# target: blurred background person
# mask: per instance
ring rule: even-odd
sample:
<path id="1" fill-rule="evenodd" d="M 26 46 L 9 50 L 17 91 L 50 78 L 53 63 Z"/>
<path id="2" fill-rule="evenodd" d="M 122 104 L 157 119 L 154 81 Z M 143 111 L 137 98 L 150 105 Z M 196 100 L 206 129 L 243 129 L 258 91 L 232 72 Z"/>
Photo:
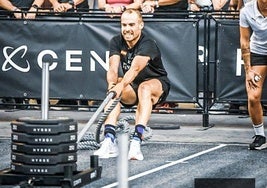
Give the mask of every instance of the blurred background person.
<path id="1" fill-rule="evenodd" d="M 98 0 L 98 8 L 101 10 L 103 10 L 108 13 L 121 13 L 127 9 L 138 9 L 138 11 L 141 7 L 140 6 L 143 0 Z"/>
<path id="2" fill-rule="evenodd" d="M 238 0 L 238 3 L 237 10 L 239 10 L 243 7 L 246 6 L 244 5 L 251 1 L 253 0 Z"/>
<path id="3" fill-rule="evenodd" d="M 173 12 L 182 11 L 186 11 L 188 8 L 188 0 L 145 0 L 143 4 L 141 6 L 142 12 L 145 13 L 169 12 L 169 13 Z M 156 17 L 172 17 L 175 15 L 167 14 L 165 16 L 163 15 L 156 15 Z"/>
<path id="4" fill-rule="evenodd" d="M 213 11 L 228 10 L 229 8 L 230 0 L 189 0 L 189 10 L 194 11 Z"/>
<path id="5" fill-rule="evenodd" d="M 229 9 L 230 11 L 234 11 L 238 10 L 238 5 L 240 1 L 241 0 L 230 0 L 229 5 Z"/>
<path id="6" fill-rule="evenodd" d="M 170 11 L 169 12 L 183 11 L 188 9 L 188 1 L 186 0 L 145 0 L 141 7 L 143 13 L 150 13 L 163 11 L 166 12 Z"/>
<path id="7" fill-rule="evenodd" d="M 57 12 L 72 12 L 76 11 L 85 12 L 89 11 L 89 7 L 88 0 L 50 0 L 50 2 L 52 5 L 54 11 Z"/>
<path id="8" fill-rule="evenodd" d="M 45 0 L 0 0 L 0 9 L 2 13 L 2 15 L 6 15 L 12 17 L 18 18 L 19 19 L 23 18 L 28 19 L 34 19 L 39 8 L 43 5 L 44 1 Z M 7 13 L 6 13 L 2 10 L 6 10 L 11 12 Z M 20 12 L 23 11 L 25 12 Z"/>
<path id="9" fill-rule="evenodd" d="M 248 148 L 252 150 L 259 150 L 267 148 L 266 138 L 264 130 L 263 108 L 261 102 L 264 83 L 267 75 L 267 34 L 266 30 L 267 24 L 266 20 L 267 12 L 267 0 L 256 0 L 248 3 L 241 9 L 240 14 L 240 19 L 239 23 L 240 27 L 240 44 L 246 77 L 245 81 L 248 100 L 248 109 L 255 135 L 254 136 L 254 141 L 250 144 Z"/>

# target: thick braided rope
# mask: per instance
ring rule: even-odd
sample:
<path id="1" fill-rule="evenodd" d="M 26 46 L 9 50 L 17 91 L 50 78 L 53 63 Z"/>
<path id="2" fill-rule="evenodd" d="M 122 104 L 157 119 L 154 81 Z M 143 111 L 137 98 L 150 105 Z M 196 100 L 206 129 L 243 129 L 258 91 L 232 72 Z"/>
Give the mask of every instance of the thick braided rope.
<path id="1" fill-rule="evenodd" d="M 100 137 L 102 124 L 103 124 L 107 117 L 110 113 L 113 110 L 120 100 L 120 98 L 116 98 L 118 99 L 114 99 L 114 100 L 107 110 L 102 114 L 97 124 L 95 134 L 93 133 L 87 132 L 84 137 L 78 144 L 78 149 L 83 150 L 87 149 L 90 150 L 94 150 L 99 148 L 100 146 Z"/>
<path id="2" fill-rule="evenodd" d="M 132 138 L 134 131 L 134 126 L 130 126 L 129 123 L 129 121 L 133 121 L 135 120 L 135 116 L 134 115 L 131 115 L 121 118 L 118 122 L 115 130 L 117 134 L 124 134 L 128 133 L 130 139 Z M 96 141 L 94 133 L 90 132 L 87 132 L 86 134 L 78 145 L 78 149 L 83 150 L 94 150 L 99 149 L 100 145 L 100 143 Z M 144 138 L 143 143 L 150 139 L 152 137 L 153 133 L 151 128 L 150 127 L 146 127 L 144 133 Z M 99 141 L 103 140 L 105 138 L 101 138 L 101 131 L 101 127 L 104 121 L 107 116 L 105 113 L 105 117 L 98 121 L 99 135 Z M 109 108 L 109 113 L 106 113 L 108 114 L 112 111 Z M 116 105 L 113 107 L 114 108 Z M 131 129 L 129 128 L 132 127 Z"/>

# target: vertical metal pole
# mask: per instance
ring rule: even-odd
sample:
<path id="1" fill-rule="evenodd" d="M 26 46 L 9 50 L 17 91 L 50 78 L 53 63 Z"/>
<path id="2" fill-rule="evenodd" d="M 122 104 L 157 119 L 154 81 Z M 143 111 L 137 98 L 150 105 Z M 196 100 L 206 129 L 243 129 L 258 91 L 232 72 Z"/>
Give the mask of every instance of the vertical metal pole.
<path id="1" fill-rule="evenodd" d="M 208 50 L 209 52 L 209 47 L 210 39 L 209 41 L 210 29 L 210 24 L 209 26 L 210 20 L 208 19 L 210 19 L 209 15 L 206 13 L 204 17 L 204 58 L 203 77 L 203 91 L 204 89 L 203 96 L 203 127 L 208 127 L 209 125 L 209 103 L 208 105 L 209 99 L 209 61 L 209 57 Z"/>
<path id="2" fill-rule="evenodd" d="M 118 134 L 118 138 L 119 154 L 117 160 L 117 172 L 118 184 L 118 188 L 128 188 L 128 134 L 124 133 L 120 133 Z"/>
<path id="3" fill-rule="evenodd" d="M 49 102 L 49 63 L 47 62 L 43 62 L 42 65 L 42 88 L 41 105 L 42 119 L 45 120 L 49 119 L 48 118 Z"/>
<path id="4" fill-rule="evenodd" d="M 99 166 L 98 161 L 99 163 L 99 159 L 97 155 L 91 155 L 90 158 L 90 167 L 93 168 L 98 168 Z"/>

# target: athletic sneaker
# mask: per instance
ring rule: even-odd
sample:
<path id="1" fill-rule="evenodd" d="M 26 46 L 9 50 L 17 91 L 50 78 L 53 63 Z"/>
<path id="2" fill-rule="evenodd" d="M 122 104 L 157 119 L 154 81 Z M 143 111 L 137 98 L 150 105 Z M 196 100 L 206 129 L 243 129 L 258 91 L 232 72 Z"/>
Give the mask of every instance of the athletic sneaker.
<path id="1" fill-rule="evenodd" d="M 141 153 L 140 142 L 138 141 L 133 139 L 132 141 L 131 139 L 130 147 L 128 155 L 128 159 L 131 160 L 143 160 L 144 158 L 142 152 Z"/>
<path id="2" fill-rule="evenodd" d="M 101 146 L 98 150 L 94 152 L 94 155 L 98 155 L 100 159 L 101 158 L 106 158 L 117 157 L 118 155 L 118 147 L 116 143 L 117 142 L 112 142 L 111 138 L 107 137 L 108 138 L 105 138 L 101 145 Z"/>
<path id="3" fill-rule="evenodd" d="M 265 148 L 267 148 L 266 137 L 260 135 L 256 135 L 252 138 L 255 138 L 253 142 L 250 144 L 249 145 L 249 149 L 252 150 L 261 150 Z"/>

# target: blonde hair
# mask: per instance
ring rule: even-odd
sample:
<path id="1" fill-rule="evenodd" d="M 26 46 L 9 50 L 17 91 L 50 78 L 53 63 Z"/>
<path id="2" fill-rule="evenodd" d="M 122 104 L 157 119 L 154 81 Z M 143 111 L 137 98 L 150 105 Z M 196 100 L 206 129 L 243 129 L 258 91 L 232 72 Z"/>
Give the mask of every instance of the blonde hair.
<path id="1" fill-rule="evenodd" d="M 135 13 L 138 17 L 140 22 L 144 22 L 143 21 L 142 15 L 140 11 L 136 9 L 126 9 L 122 14 L 122 15 L 126 13 L 128 14 L 132 14 Z"/>

